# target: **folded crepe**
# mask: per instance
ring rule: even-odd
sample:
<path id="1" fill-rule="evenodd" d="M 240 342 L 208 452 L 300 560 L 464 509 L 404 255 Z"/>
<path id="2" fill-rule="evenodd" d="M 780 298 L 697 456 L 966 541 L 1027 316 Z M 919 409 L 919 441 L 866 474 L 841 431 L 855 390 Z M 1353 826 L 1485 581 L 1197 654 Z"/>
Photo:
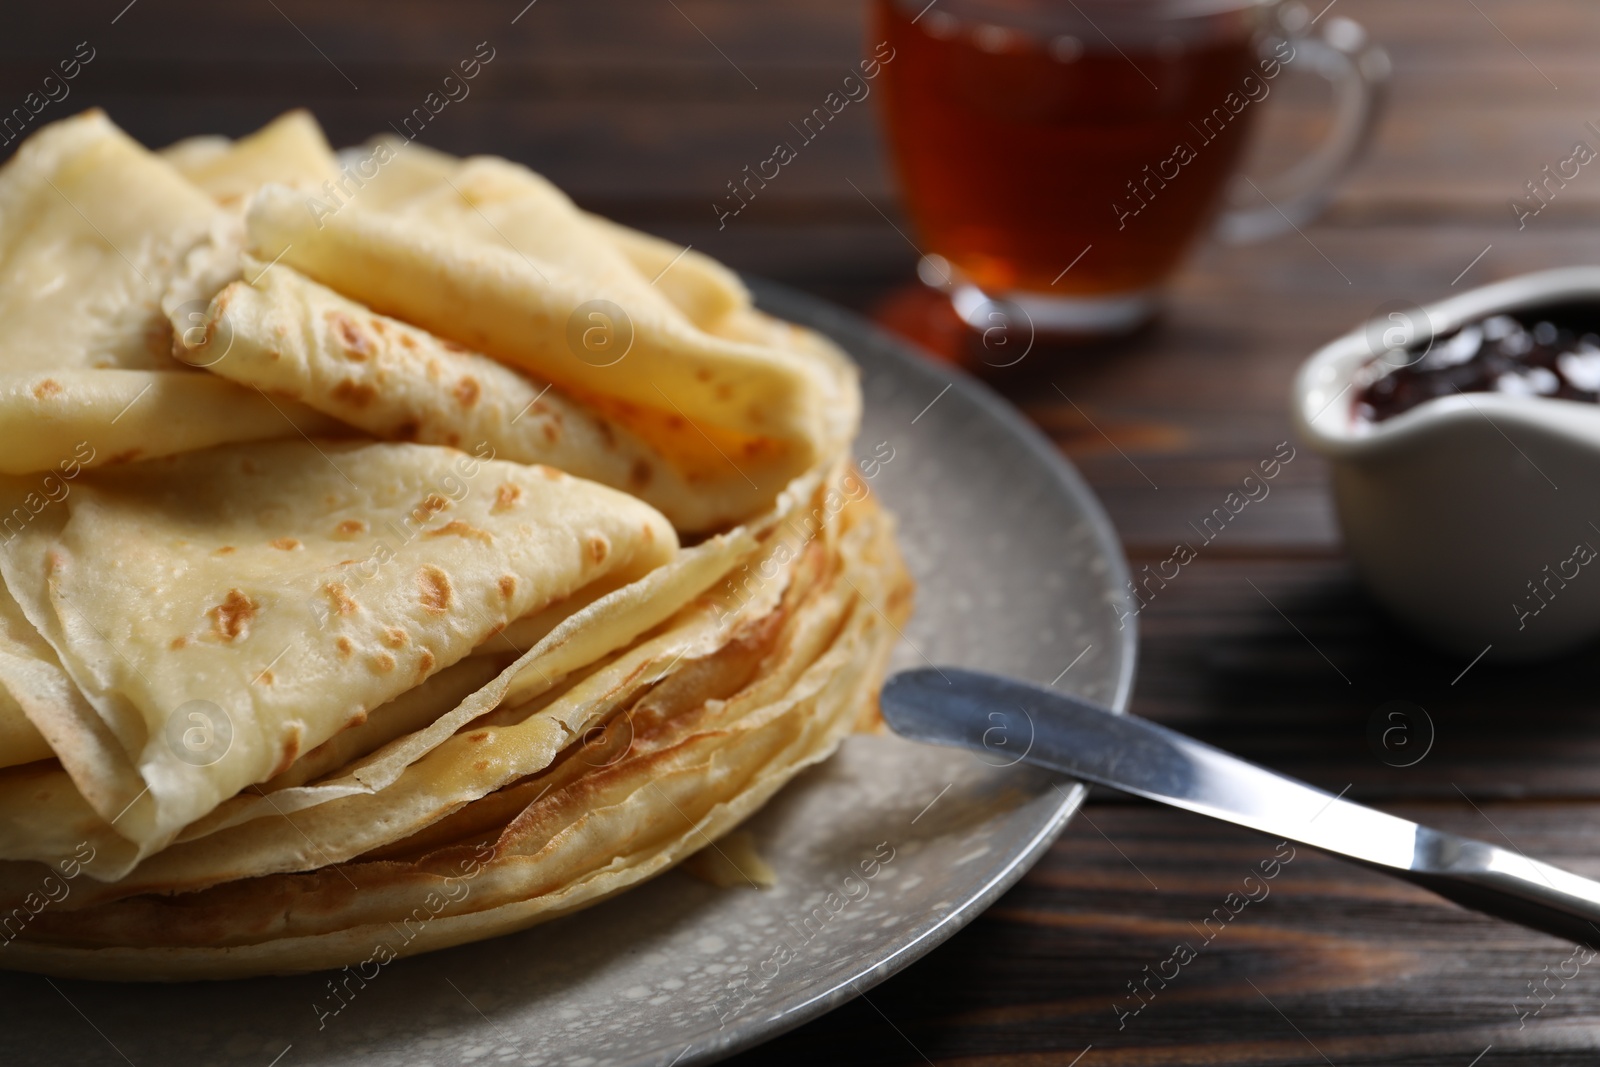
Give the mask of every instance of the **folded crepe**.
<path id="1" fill-rule="evenodd" d="M 247 215 L 249 250 L 261 260 L 280 263 L 373 309 L 415 324 L 438 337 L 557 387 L 657 448 L 715 509 L 715 522 L 749 514 L 782 486 L 833 452 L 852 434 L 860 403 L 838 373 L 823 373 L 783 347 L 750 343 L 696 327 L 645 282 L 618 252 L 590 240 L 616 257 L 601 265 L 557 257 L 550 245 L 556 219 L 580 228 L 587 223 L 568 203 L 569 216 L 546 201 L 546 190 L 510 165 L 474 161 L 426 205 L 393 213 L 364 210 L 358 196 L 334 214 L 320 215 L 299 193 L 270 185 L 253 197 Z M 215 373 L 228 375 L 227 356 L 213 356 Z"/>
<path id="2" fill-rule="evenodd" d="M 181 274 L 200 292 L 212 289 L 235 264 L 218 251 L 238 244 L 238 220 L 115 127 L 100 112 L 87 112 L 39 130 L 0 171 L 0 474 L 49 473 L 58 481 L 84 467 L 191 450 L 227 442 L 332 432 L 337 424 L 311 410 L 186 366 L 172 356 L 173 331 L 162 300 L 181 307 L 190 297 L 173 286 Z"/>
<path id="3" fill-rule="evenodd" d="M 246 448 L 230 446 L 87 473 L 69 496 L 0 548 L 0 575 L 83 698 L 63 707 L 19 679 L 12 689 L 93 808 L 147 854 L 245 787 L 283 772 L 302 753 L 467 655 L 500 628 L 573 594 L 592 581 L 638 577 L 672 557 L 676 535 L 660 515 L 632 498 L 548 468 L 527 467 L 419 445 L 327 444 L 293 440 Z M 0 505 L 29 483 L 0 484 Z"/>
<path id="4" fill-rule="evenodd" d="M 15 443 L 0 474 L 0 966 L 86 977 L 168 981 L 354 967 L 514 930 L 595 902 L 668 868 L 735 827 L 803 767 L 826 757 L 846 732 L 875 724 L 875 691 L 911 596 L 892 526 L 848 458 L 861 404 L 852 365 L 825 339 L 757 312 L 737 278 L 709 258 L 583 213 L 539 175 L 501 159 L 460 160 L 390 137 L 335 156 L 309 114 L 294 111 L 240 142 L 199 137 L 151 154 L 92 111 L 39 131 L 0 172 L 0 265 L 38 298 L 0 297 L 0 434 Z M 123 413 L 108 408 L 135 384 L 144 390 Z"/>
<path id="5" fill-rule="evenodd" d="M 170 147 L 161 154 L 185 179 L 224 206 L 237 205 L 264 184 L 277 183 L 316 192 L 339 175 L 339 164 L 318 124 L 308 111 L 296 110 L 287 113 L 251 135 L 234 142 L 215 136 L 192 137 Z"/>

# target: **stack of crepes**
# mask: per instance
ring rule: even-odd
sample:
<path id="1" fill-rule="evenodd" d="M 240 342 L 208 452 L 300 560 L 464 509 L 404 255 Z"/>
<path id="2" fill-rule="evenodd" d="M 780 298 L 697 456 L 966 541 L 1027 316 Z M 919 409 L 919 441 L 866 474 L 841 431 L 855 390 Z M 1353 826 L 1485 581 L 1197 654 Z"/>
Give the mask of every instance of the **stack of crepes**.
<path id="1" fill-rule="evenodd" d="M 518 929 L 599 901 L 707 848 L 854 729 L 875 724 L 875 692 L 911 593 L 890 526 L 848 456 L 861 405 L 854 367 L 824 338 L 756 311 L 739 280 L 709 258 L 583 213 L 538 174 L 497 158 L 458 159 L 394 138 L 335 155 L 310 116 L 296 112 L 237 142 L 201 137 L 152 154 L 94 111 L 40 129 L 0 171 L 0 968 L 73 976 L 157 981 L 357 967 Z"/>

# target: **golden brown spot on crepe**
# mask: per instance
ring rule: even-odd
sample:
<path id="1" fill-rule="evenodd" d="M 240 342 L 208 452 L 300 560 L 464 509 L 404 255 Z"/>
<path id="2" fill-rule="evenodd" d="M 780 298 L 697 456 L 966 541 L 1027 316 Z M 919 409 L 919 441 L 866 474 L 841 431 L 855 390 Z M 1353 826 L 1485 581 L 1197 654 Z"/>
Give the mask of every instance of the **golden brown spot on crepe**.
<path id="1" fill-rule="evenodd" d="M 214 552 L 213 555 L 226 555 L 234 553 L 237 550 L 232 546 L 225 546 L 218 547 Z"/>
<path id="2" fill-rule="evenodd" d="M 342 538 L 354 537 L 366 531 L 367 527 L 366 523 L 360 520 L 348 519 L 340 522 L 336 528 L 336 535 Z"/>
<path id="3" fill-rule="evenodd" d="M 336 613 L 340 615 L 347 615 L 354 614 L 360 607 L 351 595 L 348 587 L 340 582 L 330 582 L 323 587 Z"/>
<path id="4" fill-rule="evenodd" d="M 474 762 L 473 766 L 476 771 L 481 772 L 486 771 L 489 767 L 489 760 L 480 760 Z"/>
<path id="5" fill-rule="evenodd" d="M 383 320 L 378 318 L 371 318 L 369 324 L 374 332 L 381 336 L 386 334 L 387 328 Z"/>
<path id="6" fill-rule="evenodd" d="M 469 353 L 470 350 L 454 342 L 441 338 L 439 341 L 440 347 L 449 352 L 464 354 Z"/>
<path id="7" fill-rule="evenodd" d="M 605 447 L 609 450 L 614 450 L 617 444 L 615 434 L 612 428 L 608 422 L 600 421 L 597 425 Z"/>
<path id="8" fill-rule="evenodd" d="M 459 433 L 453 432 L 449 432 L 446 436 L 446 443 L 452 447 L 459 446 L 461 439 Z"/>
<path id="9" fill-rule="evenodd" d="M 481 391 L 479 383 L 473 377 L 467 376 L 460 379 L 453 392 L 456 399 L 461 406 L 470 408 L 478 399 Z"/>
<path id="10" fill-rule="evenodd" d="M 303 735 L 303 726 L 298 722 L 293 722 L 290 726 L 282 742 L 282 755 L 277 766 L 270 772 L 270 776 L 276 776 L 288 770 L 299 754 Z"/>
<path id="11" fill-rule="evenodd" d="M 734 390 L 732 386 L 726 383 L 717 386 L 713 393 L 718 400 L 725 402 L 731 401 L 734 397 Z"/>
<path id="12" fill-rule="evenodd" d="M 449 500 L 440 494 L 434 493 L 424 498 L 413 511 L 411 517 L 415 522 L 420 523 L 424 522 L 435 513 L 445 510 L 449 507 Z"/>
<path id="13" fill-rule="evenodd" d="M 408 333 L 402 333 L 400 340 L 402 346 L 409 350 L 416 350 L 417 344 L 413 337 Z"/>
<path id="14" fill-rule="evenodd" d="M 546 421 L 542 426 L 542 433 L 548 444 L 554 445 L 560 440 L 560 431 L 554 422 Z"/>
<path id="15" fill-rule="evenodd" d="M 418 664 L 418 675 L 425 675 L 432 670 L 436 661 L 433 653 L 427 648 L 421 649 Z"/>
<path id="16" fill-rule="evenodd" d="M 116 464 L 128 462 L 139 456 L 142 452 L 141 448 L 136 447 L 110 456 L 107 461 L 108 464 Z"/>
<path id="17" fill-rule="evenodd" d="M 189 638 L 185 635 L 181 635 L 172 639 L 169 645 L 170 650 L 180 650 L 186 646 Z"/>
<path id="18" fill-rule="evenodd" d="M 702 382 L 710 382 L 713 378 L 713 372 L 708 368 L 701 368 L 696 370 L 695 377 Z"/>
<path id="19" fill-rule="evenodd" d="M 242 636 L 247 636 L 251 621 L 258 615 L 260 604 L 238 588 L 230 589 L 223 601 L 206 612 L 213 622 L 213 634 L 220 640 L 230 642 Z"/>
<path id="20" fill-rule="evenodd" d="M 35 385 L 32 391 L 35 397 L 42 400 L 48 397 L 62 392 L 62 388 L 59 383 L 47 377 Z"/>
<path id="21" fill-rule="evenodd" d="M 301 544 L 298 540 L 288 537 L 280 537 L 269 542 L 270 546 L 279 550 L 290 551 L 300 548 Z"/>
<path id="22" fill-rule="evenodd" d="M 390 647 L 398 649 L 405 646 L 408 641 L 408 636 L 405 630 L 397 627 L 389 627 L 384 630 L 382 637 L 383 642 Z"/>
<path id="23" fill-rule="evenodd" d="M 432 565 L 426 565 L 419 570 L 416 579 L 420 594 L 420 601 L 424 608 L 432 613 L 441 614 L 447 611 L 451 602 L 452 590 L 448 575 L 441 569 Z"/>
<path id="24" fill-rule="evenodd" d="M 491 731 L 487 730 L 480 730 L 466 736 L 468 740 L 473 742 L 480 743 L 488 740 L 491 735 Z"/>
<path id="25" fill-rule="evenodd" d="M 352 319 L 338 311 L 329 311 L 327 315 L 346 357 L 355 362 L 365 361 L 372 355 L 375 349 L 371 338 L 366 335 Z"/>
<path id="26" fill-rule="evenodd" d="M 346 377 L 340 381 L 330 393 L 334 400 L 356 407 L 363 407 L 371 403 L 378 395 L 377 389 L 369 383 L 359 382 Z"/>
<path id="27" fill-rule="evenodd" d="M 408 419 L 397 426 L 393 432 L 393 436 L 396 440 L 405 441 L 413 441 L 417 439 L 421 429 L 420 423 L 414 419 Z"/>
<path id="28" fill-rule="evenodd" d="M 349 658 L 353 655 L 354 649 L 353 643 L 345 636 L 341 635 L 336 640 L 336 646 L 342 658 Z"/>
<path id="29" fill-rule="evenodd" d="M 498 587 L 501 594 L 505 599 L 509 600 L 514 596 L 517 584 L 517 579 L 515 575 L 509 574 L 502 576 L 498 581 Z"/>
<path id="30" fill-rule="evenodd" d="M 269 670 L 264 670 L 255 680 L 255 684 L 272 685 L 274 680 L 274 674 Z"/>
<path id="31" fill-rule="evenodd" d="M 376 671 L 380 673 L 386 673 L 394 669 L 396 662 L 393 656 L 386 652 L 378 652 L 369 658 L 369 665 Z"/>
<path id="32" fill-rule="evenodd" d="M 564 476 L 562 472 L 552 467 L 542 465 L 537 468 L 540 474 L 549 480 L 556 481 L 561 480 Z"/>
<path id="33" fill-rule="evenodd" d="M 497 487 L 495 502 L 491 509 L 492 513 L 498 513 L 512 509 L 518 504 L 522 495 L 522 488 L 512 483 L 504 483 Z"/>
<path id="34" fill-rule="evenodd" d="M 461 520 L 452 520 L 443 526 L 425 533 L 425 537 L 434 538 L 446 536 L 457 536 L 477 540 L 487 544 L 493 544 L 493 537 L 489 532 L 472 526 Z"/>
<path id="35" fill-rule="evenodd" d="M 589 536 L 586 542 L 586 546 L 589 556 L 595 564 L 602 563 L 609 553 L 610 547 L 609 541 L 604 535 L 596 533 Z"/>
<path id="36" fill-rule="evenodd" d="M 642 489 L 648 486 L 653 476 L 653 469 L 647 461 L 641 458 L 635 460 L 630 470 L 629 480 L 632 487 L 636 489 Z"/>
<path id="37" fill-rule="evenodd" d="M 643 525 L 642 530 L 642 534 L 643 540 L 647 543 L 651 543 L 655 540 L 654 528 L 648 523 Z"/>
<path id="38" fill-rule="evenodd" d="M 358 707 L 350 716 L 345 725 L 346 729 L 360 726 L 365 724 L 368 719 L 368 711 L 363 707 Z"/>

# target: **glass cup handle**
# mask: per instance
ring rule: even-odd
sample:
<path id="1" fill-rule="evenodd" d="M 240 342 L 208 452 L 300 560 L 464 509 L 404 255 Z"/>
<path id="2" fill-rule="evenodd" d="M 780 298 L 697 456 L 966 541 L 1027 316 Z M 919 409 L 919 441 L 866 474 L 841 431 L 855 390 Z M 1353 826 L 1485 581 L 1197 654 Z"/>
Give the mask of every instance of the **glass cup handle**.
<path id="1" fill-rule="evenodd" d="M 1295 50 L 1294 59 L 1328 80 L 1333 86 L 1335 115 L 1328 137 L 1306 158 L 1274 180 L 1266 190 L 1240 179 L 1247 198 L 1255 200 L 1260 207 L 1237 207 L 1224 212 L 1215 230 L 1228 243 L 1250 243 L 1286 232 L 1311 220 L 1330 203 L 1338 180 L 1356 163 L 1372 138 L 1392 67 L 1384 48 L 1370 42 L 1362 26 L 1348 19 L 1335 17 L 1328 22 L 1319 38 L 1290 31 L 1289 41 Z"/>

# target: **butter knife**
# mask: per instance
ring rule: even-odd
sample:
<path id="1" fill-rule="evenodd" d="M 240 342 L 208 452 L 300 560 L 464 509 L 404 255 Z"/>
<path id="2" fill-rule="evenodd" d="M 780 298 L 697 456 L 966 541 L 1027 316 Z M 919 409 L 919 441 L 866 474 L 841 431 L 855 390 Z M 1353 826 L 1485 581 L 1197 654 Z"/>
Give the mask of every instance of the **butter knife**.
<path id="1" fill-rule="evenodd" d="M 893 730 L 909 739 L 973 749 L 994 765 L 1026 761 L 1083 780 L 1306 845 L 1420 885 L 1463 906 L 1570 940 L 1600 947 L 1600 883 L 1487 842 L 1436 830 L 1353 802 L 1249 762 L 1145 719 L 1114 713 L 1090 701 L 1004 677 L 950 667 L 907 671 L 891 677 L 882 690 L 882 715 Z"/>

